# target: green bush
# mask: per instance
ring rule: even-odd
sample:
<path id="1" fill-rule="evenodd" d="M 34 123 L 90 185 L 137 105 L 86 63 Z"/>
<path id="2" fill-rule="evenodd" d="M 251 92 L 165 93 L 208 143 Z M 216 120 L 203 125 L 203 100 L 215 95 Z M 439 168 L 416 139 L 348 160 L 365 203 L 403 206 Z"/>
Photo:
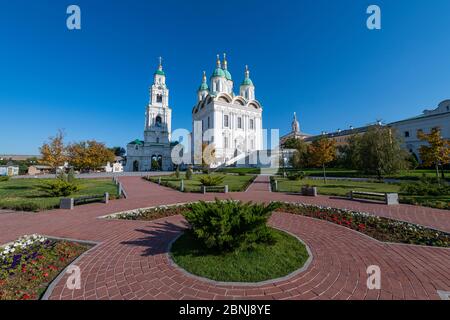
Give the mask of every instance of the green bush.
<path id="1" fill-rule="evenodd" d="M 267 222 L 273 211 L 279 207 L 279 203 L 272 203 L 268 205 L 260 204 L 245 203 L 233 201 L 221 201 L 217 200 L 211 203 L 201 202 L 190 205 L 190 210 L 184 215 L 191 226 L 195 235 L 207 248 L 225 251 L 240 249 L 252 249 L 257 243 L 269 243 L 273 241 L 273 236 L 270 230 L 267 226 Z"/>
<path id="2" fill-rule="evenodd" d="M 175 176 L 178 180 L 180 177 L 180 173 L 179 166 L 177 166 L 176 169 L 175 174 Z"/>
<path id="3" fill-rule="evenodd" d="M 187 169 L 186 174 L 186 176 L 185 174 L 187 180 L 191 180 L 192 178 L 192 173 L 193 175 L 192 168 L 189 166 Z"/>
<path id="4" fill-rule="evenodd" d="M 75 182 L 76 178 L 75 177 L 75 173 L 73 168 L 70 168 L 70 169 L 67 175 L 67 182 L 71 183 Z"/>
<path id="5" fill-rule="evenodd" d="M 205 175 L 201 177 L 200 177 L 199 181 L 200 181 L 202 185 L 207 186 L 217 186 L 223 183 L 225 176 L 215 175 Z"/>
<path id="6" fill-rule="evenodd" d="M 442 185 L 438 184 L 435 178 L 428 178 L 423 176 L 419 182 L 409 183 L 405 183 L 401 185 L 400 191 L 405 194 L 408 195 L 431 196 L 435 196 L 450 195 L 450 186 L 446 185 Z"/>
<path id="7" fill-rule="evenodd" d="M 297 180 L 301 180 L 304 179 L 305 175 L 305 173 L 303 172 L 290 172 L 287 176 L 288 179 L 293 181 Z"/>
<path id="8" fill-rule="evenodd" d="M 238 175 L 241 176 L 246 176 L 246 173 L 244 172 L 239 172 Z"/>
<path id="9" fill-rule="evenodd" d="M 0 182 L 4 182 L 9 181 L 10 177 L 8 176 L 0 176 Z"/>
<path id="10" fill-rule="evenodd" d="M 79 186 L 74 183 L 72 183 L 59 179 L 55 179 L 57 180 L 47 182 L 41 185 L 39 188 L 43 191 L 49 196 L 54 197 L 68 196 L 75 192 L 79 191 Z"/>

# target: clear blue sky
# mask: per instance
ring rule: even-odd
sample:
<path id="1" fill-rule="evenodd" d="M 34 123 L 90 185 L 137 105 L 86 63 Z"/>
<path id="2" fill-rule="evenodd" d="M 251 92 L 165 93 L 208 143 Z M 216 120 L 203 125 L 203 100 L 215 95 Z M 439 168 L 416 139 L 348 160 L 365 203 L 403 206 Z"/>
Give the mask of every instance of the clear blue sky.
<path id="1" fill-rule="evenodd" d="M 226 52 L 236 87 L 242 79 L 245 64 L 249 65 L 257 96 L 264 108 L 263 123 L 264 128 L 280 128 L 281 133 L 288 133 L 293 112 L 297 112 L 302 130 L 312 134 L 366 124 L 380 118 L 387 122 L 419 114 L 426 107 L 431 108 L 450 96 L 450 22 L 450 0 L 418 1 L 401 0 L 377 1 L 352 0 L 242 1 L 149 1 L 139 0 L 11 1 L 1 0 L 0 15 L 0 96 L 1 126 L 0 153 L 36 154 L 41 143 L 61 128 L 65 130 L 68 141 L 95 139 L 113 145 L 125 146 L 128 141 L 143 137 L 144 111 L 158 56 L 163 56 L 173 111 L 173 128 L 191 128 L 191 114 L 203 69 L 210 75 L 214 67 L 216 53 Z M 371 4 L 379 4 L 382 10 L 382 31 L 369 31 L 366 27 L 366 8 Z M 80 5 L 82 12 L 82 31 L 69 31 L 66 27 L 66 7 L 71 4 Z"/>

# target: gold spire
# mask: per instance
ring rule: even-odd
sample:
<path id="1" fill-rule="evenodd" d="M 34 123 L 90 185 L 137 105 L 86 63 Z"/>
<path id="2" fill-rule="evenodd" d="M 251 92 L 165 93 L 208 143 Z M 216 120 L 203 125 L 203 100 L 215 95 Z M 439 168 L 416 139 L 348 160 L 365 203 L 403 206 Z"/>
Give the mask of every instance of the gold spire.
<path id="1" fill-rule="evenodd" d="M 217 54 L 217 59 L 216 64 L 217 68 L 221 68 L 221 65 L 220 56 L 221 55 Z"/>
<path id="2" fill-rule="evenodd" d="M 226 53 L 223 53 L 223 69 L 226 70 L 227 70 L 227 64 Z"/>
<path id="3" fill-rule="evenodd" d="M 161 71 L 162 71 L 163 67 L 162 68 L 162 63 L 163 59 L 160 55 L 159 59 L 159 63 L 158 70 Z"/>

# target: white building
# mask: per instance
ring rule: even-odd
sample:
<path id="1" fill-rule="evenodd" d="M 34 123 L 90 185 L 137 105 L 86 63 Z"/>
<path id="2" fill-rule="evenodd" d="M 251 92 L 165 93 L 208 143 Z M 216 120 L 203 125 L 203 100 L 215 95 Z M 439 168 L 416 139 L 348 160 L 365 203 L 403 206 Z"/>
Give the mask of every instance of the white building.
<path id="1" fill-rule="evenodd" d="M 250 77 L 250 71 L 246 65 L 244 78 L 239 87 L 238 95 L 234 93 L 234 82 L 228 69 L 228 65 L 225 54 L 223 61 L 217 55 L 216 67 L 212 74 L 208 85 L 205 71 L 203 74 L 203 80 L 197 92 L 197 102 L 192 110 L 193 130 L 193 141 L 202 141 L 214 145 L 215 155 L 215 162 L 213 166 L 221 165 L 234 158 L 248 155 L 253 152 L 263 149 L 262 112 L 262 105 L 256 100 L 255 87 Z M 201 138 L 195 128 L 197 122 L 202 124 L 202 136 Z"/>
<path id="2" fill-rule="evenodd" d="M 137 139 L 131 142 L 127 146 L 127 161 L 125 171 L 172 170 L 171 149 L 171 120 L 172 112 L 169 106 L 169 90 L 166 84 L 166 78 L 162 63 L 161 57 L 158 68 L 154 74 L 153 84 L 150 89 L 150 99 L 146 108 L 145 117 L 144 140 Z"/>
<path id="3" fill-rule="evenodd" d="M 445 100 L 438 105 L 438 107 L 432 110 L 425 110 L 421 115 L 411 118 L 391 123 L 388 125 L 394 128 L 404 141 L 404 146 L 407 150 L 415 155 L 420 160 L 419 150 L 418 152 L 420 146 L 426 144 L 425 142 L 419 140 L 417 136 L 417 131 L 422 131 L 426 133 L 430 133 L 431 129 L 436 127 L 440 128 L 442 137 L 446 139 L 450 139 L 450 100 Z"/>
<path id="4" fill-rule="evenodd" d="M 1 165 L 0 168 L 0 176 L 14 176 L 19 175 L 19 168 L 18 166 L 10 165 Z"/>

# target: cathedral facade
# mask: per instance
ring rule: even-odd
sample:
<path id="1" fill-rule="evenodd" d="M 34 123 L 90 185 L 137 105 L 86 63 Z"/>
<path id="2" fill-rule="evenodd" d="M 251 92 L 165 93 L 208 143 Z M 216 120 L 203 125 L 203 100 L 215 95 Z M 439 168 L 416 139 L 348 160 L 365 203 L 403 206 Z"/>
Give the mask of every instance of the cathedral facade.
<path id="1" fill-rule="evenodd" d="M 250 77 L 250 69 L 246 66 L 244 74 L 244 78 L 240 84 L 237 95 L 234 91 L 234 81 L 228 69 L 228 62 L 224 54 L 223 61 L 217 56 L 216 66 L 208 82 L 204 71 L 202 82 L 197 91 L 197 102 L 192 110 L 193 130 L 192 134 L 193 144 L 200 142 L 209 145 L 213 145 L 214 155 L 213 167 L 226 164 L 231 160 L 246 156 L 263 149 L 262 114 L 263 109 L 255 94 L 255 87 Z"/>
<path id="2" fill-rule="evenodd" d="M 153 83 L 150 89 L 150 98 L 145 113 L 144 140 L 137 139 L 131 142 L 127 146 L 127 160 L 125 170 L 129 172 L 160 170 L 173 170 L 173 165 L 171 155 L 171 149 L 173 145 L 171 142 L 171 127 L 172 111 L 169 105 L 169 90 L 166 84 L 166 76 L 162 64 L 162 59 L 160 59 L 158 68 L 154 74 Z"/>

